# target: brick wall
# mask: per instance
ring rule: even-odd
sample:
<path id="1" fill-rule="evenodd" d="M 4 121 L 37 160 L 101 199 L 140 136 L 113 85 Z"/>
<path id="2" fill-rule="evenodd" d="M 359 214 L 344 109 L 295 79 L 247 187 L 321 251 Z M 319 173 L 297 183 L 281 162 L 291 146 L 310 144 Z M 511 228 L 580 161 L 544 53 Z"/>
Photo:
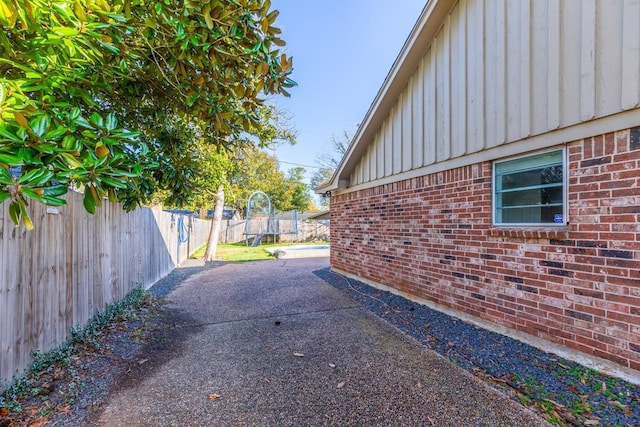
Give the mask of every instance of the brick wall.
<path id="1" fill-rule="evenodd" d="M 631 369 L 640 370 L 640 127 L 568 143 L 569 167 L 569 226 L 562 229 L 492 228 L 491 162 L 487 162 L 335 196 L 331 199 L 331 263 L 333 267 L 414 296 L 602 358 Z"/>

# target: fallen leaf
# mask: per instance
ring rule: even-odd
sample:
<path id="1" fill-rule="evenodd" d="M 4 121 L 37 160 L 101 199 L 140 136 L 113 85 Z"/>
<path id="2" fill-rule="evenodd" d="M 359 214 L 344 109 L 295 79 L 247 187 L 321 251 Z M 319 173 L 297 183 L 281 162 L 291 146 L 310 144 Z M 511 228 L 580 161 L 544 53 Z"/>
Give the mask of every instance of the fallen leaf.
<path id="1" fill-rule="evenodd" d="M 9 413 L 9 411 L 8 410 L 4 408 L 0 408 L 0 416 L 2 416 L 3 417 L 8 415 Z"/>
<path id="2" fill-rule="evenodd" d="M 338 382 L 337 388 L 340 389 L 344 387 L 345 386 L 345 382 L 340 382 L 339 384 Z"/>
<path id="3" fill-rule="evenodd" d="M 216 394 L 212 394 L 208 395 L 208 397 L 210 400 L 215 400 L 219 398 L 220 398 L 220 396 Z"/>
<path id="4" fill-rule="evenodd" d="M 294 351 L 293 356 L 300 358 L 304 357 L 304 354 L 296 352 L 295 353 Z"/>
<path id="5" fill-rule="evenodd" d="M 590 419 L 592 420 L 586 420 L 583 424 L 586 426 L 596 426 L 600 424 L 600 421 L 595 419 Z"/>
<path id="6" fill-rule="evenodd" d="M 329 366 L 331 368 L 336 368 L 336 365 L 332 363 L 330 363 Z"/>

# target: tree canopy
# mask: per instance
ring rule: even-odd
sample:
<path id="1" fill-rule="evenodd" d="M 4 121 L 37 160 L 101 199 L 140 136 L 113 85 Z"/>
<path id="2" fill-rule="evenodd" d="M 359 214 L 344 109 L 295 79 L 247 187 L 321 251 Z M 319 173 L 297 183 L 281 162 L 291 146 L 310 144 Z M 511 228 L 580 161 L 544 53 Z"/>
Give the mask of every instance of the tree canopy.
<path id="1" fill-rule="evenodd" d="M 183 144 L 175 144 L 182 148 L 172 156 L 172 161 L 162 168 L 165 174 L 170 173 L 180 177 L 185 182 L 180 182 L 176 191 L 170 188 L 160 192 L 155 200 L 171 207 L 184 206 L 194 210 L 202 209 L 206 210 L 214 204 L 218 186 L 222 184 L 226 193 L 231 194 L 234 207 L 246 204 L 246 199 L 251 192 L 267 183 L 267 187 L 278 194 L 278 198 L 289 201 L 290 197 L 282 194 L 287 185 L 285 176 L 279 171 L 277 160 L 257 147 L 273 147 L 284 143 L 294 145 L 296 141 L 296 131 L 288 122 L 282 111 L 271 105 L 265 105 L 259 109 L 261 127 L 244 134 L 237 140 L 232 141 L 232 148 L 227 150 L 219 150 L 204 139 L 191 138 Z M 190 186 L 188 194 L 181 191 L 184 186 Z"/>
<path id="2" fill-rule="evenodd" d="M 229 178 L 229 186 L 227 204 L 244 213 L 249 195 L 255 191 L 262 191 L 269 195 L 273 208 L 278 211 L 285 211 L 296 209 L 303 211 L 315 210 L 308 186 L 302 182 L 303 168 L 293 168 L 287 175 L 280 170 L 278 162 L 275 157 L 253 145 L 244 147 L 239 161 L 235 162 Z"/>
<path id="3" fill-rule="evenodd" d="M 270 0 L 188 0 L 184 1 L 104 0 L 71 1 L 19 0 L 0 0 L 0 178 L 0 202 L 8 200 L 11 220 L 32 228 L 26 207 L 29 200 L 54 205 L 64 204 L 62 197 L 69 187 L 84 188 L 84 206 L 93 213 L 104 197 L 123 202 L 125 209 L 132 209 L 150 197 L 159 188 L 169 190 L 179 202 L 187 200 L 193 188 L 194 163 L 189 154 L 195 140 L 224 151 L 232 148 L 243 132 L 259 133 L 266 128 L 261 113 L 265 94 L 287 94 L 286 89 L 296 84 L 290 79 L 293 60 L 279 50 L 284 43 L 274 22 L 279 12 L 271 10 Z"/>
<path id="4" fill-rule="evenodd" d="M 287 183 L 291 190 L 291 209 L 297 209 L 301 211 L 310 211 L 317 210 L 312 200 L 310 186 L 304 183 L 304 177 L 305 169 L 302 167 L 296 167 L 289 170 L 287 176 Z"/>

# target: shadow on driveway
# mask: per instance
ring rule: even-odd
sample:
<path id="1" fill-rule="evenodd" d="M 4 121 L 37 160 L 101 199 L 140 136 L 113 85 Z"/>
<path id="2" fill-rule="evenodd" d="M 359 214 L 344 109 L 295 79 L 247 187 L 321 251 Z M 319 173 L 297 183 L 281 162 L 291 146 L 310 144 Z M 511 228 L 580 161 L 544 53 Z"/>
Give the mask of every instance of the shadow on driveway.
<path id="1" fill-rule="evenodd" d="M 162 284 L 151 292 L 165 296 L 166 303 L 159 318 L 161 328 L 141 356 L 147 360 L 133 369 L 106 401 L 94 424 L 104 426 L 379 426 L 546 426 L 544 421 L 375 316 L 312 272 L 329 266 L 327 257 L 220 265 L 215 268 L 187 271 L 174 283 Z"/>

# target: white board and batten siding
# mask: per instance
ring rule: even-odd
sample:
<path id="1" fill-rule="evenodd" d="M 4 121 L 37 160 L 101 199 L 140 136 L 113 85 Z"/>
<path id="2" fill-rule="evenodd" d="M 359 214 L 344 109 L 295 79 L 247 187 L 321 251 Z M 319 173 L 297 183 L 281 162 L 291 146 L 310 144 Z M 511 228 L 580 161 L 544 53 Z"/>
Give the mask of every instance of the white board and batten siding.
<path id="1" fill-rule="evenodd" d="M 485 160 L 567 142 L 564 138 L 579 135 L 581 126 L 625 112 L 637 114 L 640 98 L 640 0 L 459 0 L 451 9 L 436 32 L 415 71 L 371 141 L 359 141 L 370 145 L 349 175 L 349 188 L 412 171 L 429 172 L 429 167 L 457 161 L 458 165 L 471 163 L 473 153 L 485 153 Z M 515 148 L 515 142 L 529 143 Z"/>

